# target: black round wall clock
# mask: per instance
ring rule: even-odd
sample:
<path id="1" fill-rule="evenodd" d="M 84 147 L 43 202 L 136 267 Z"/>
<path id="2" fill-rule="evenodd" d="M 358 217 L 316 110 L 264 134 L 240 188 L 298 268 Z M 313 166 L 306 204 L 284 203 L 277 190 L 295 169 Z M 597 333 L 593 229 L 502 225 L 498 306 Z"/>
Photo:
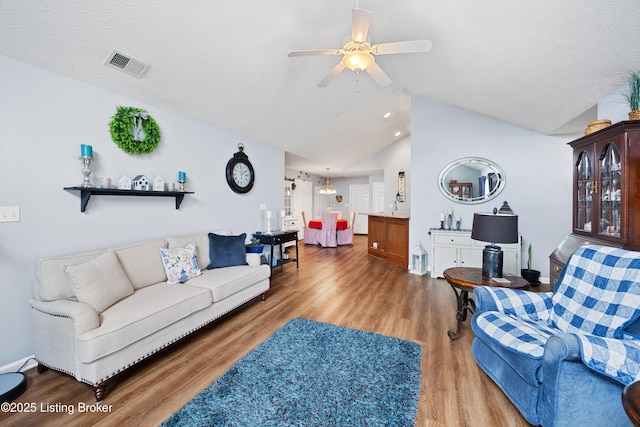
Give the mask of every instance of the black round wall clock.
<path id="1" fill-rule="evenodd" d="M 234 153 L 233 157 L 229 160 L 226 166 L 226 175 L 227 183 L 234 192 L 242 194 L 249 192 L 252 188 L 254 184 L 255 176 L 253 167 L 246 154 L 243 152 L 244 148 L 244 144 L 238 144 L 238 152 Z"/>

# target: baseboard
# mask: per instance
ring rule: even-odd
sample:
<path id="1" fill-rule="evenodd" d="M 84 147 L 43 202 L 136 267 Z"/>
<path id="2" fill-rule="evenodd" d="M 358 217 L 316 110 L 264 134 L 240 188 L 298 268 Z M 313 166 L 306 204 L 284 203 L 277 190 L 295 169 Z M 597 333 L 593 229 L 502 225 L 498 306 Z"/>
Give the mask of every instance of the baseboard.
<path id="1" fill-rule="evenodd" d="M 35 355 L 31 355 L 22 359 L 0 367 L 0 373 L 16 372 L 20 369 L 21 372 L 34 368 L 38 365 L 35 359 Z"/>

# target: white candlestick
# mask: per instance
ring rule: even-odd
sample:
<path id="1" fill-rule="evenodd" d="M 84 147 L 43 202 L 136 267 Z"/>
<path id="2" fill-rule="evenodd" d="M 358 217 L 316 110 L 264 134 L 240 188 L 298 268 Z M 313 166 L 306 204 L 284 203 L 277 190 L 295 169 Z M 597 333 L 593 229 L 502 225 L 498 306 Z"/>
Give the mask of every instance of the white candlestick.
<path id="1" fill-rule="evenodd" d="M 445 214 L 446 213 L 442 212 L 440 214 L 440 221 L 444 221 L 445 219 Z"/>
<path id="2" fill-rule="evenodd" d="M 270 210 L 266 212 L 266 217 L 267 219 L 271 219 L 272 215 L 272 213 Z"/>

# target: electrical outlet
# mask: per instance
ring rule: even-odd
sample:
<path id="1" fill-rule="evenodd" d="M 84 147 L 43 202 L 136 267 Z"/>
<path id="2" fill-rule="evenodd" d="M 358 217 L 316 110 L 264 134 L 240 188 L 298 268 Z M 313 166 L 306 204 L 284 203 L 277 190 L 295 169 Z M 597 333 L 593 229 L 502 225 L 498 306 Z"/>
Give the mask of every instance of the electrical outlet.
<path id="1" fill-rule="evenodd" d="M 0 207 L 0 222 L 16 222 L 20 221 L 20 214 L 18 206 L 9 206 L 7 207 Z"/>

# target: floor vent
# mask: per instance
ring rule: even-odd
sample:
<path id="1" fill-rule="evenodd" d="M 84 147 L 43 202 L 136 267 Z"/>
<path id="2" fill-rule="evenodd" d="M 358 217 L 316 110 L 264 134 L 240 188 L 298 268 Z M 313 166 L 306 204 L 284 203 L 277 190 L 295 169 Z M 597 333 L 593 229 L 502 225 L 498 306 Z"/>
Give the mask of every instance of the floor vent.
<path id="1" fill-rule="evenodd" d="M 149 67 L 149 64 L 143 62 L 115 49 L 114 48 L 106 59 L 104 63 L 106 65 L 123 71 L 139 78 L 146 72 Z"/>

